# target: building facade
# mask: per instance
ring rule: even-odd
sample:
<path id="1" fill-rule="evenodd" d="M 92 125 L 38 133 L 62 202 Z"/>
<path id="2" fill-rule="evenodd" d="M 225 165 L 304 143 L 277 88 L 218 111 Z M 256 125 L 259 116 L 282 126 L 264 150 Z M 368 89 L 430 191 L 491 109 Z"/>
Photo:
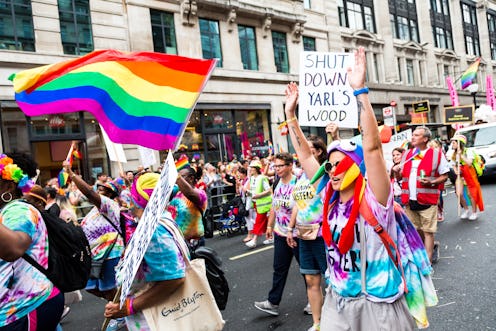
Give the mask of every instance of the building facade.
<path id="1" fill-rule="evenodd" d="M 271 140 L 276 150 L 292 150 L 288 138 L 280 134 L 278 127 L 284 119 L 284 89 L 286 84 L 299 78 L 299 56 L 302 51 L 345 52 L 364 46 L 367 53 L 368 71 L 367 84 L 371 91 L 370 97 L 378 119 L 382 120 L 382 109 L 395 102 L 396 119 L 400 123 L 412 122 L 410 114 L 415 102 L 429 100 L 430 112 L 421 121 L 428 123 L 442 123 L 444 107 L 452 105 L 446 82 L 448 76 L 456 80 L 471 63 L 481 56 L 478 76 L 479 91 L 472 93 L 460 90 L 460 84 L 455 82 L 459 93 L 460 104 L 485 103 L 485 78 L 496 74 L 496 1 L 442 0 L 197 0 L 0 0 L 0 61 L 1 150 L 7 151 L 17 150 L 32 153 L 49 176 L 56 174 L 72 140 L 79 140 L 84 160 L 80 162 L 80 171 L 88 178 L 99 172 L 117 174 L 118 166 L 109 162 L 98 123 L 87 113 L 26 118 L 16 105 L 9 75 L 21 70 L 74 58 L 97 49 L 116 49 L 124 51 L 153 51 L 198 58 L 219 58 L 218 65 L 199 99 L 179 148 L 183 153 L 212 162 L 242 157 L 247 154 L 265 154 Z M 136 169 L 140 161 L 135 146 L 125 146 L 128 162 L 123 169 Z M 323 134 L 323 128 L 305 128 L 308 132 Z M 441 126 L 437 135 L 447 135 L 449 128 Z"/>

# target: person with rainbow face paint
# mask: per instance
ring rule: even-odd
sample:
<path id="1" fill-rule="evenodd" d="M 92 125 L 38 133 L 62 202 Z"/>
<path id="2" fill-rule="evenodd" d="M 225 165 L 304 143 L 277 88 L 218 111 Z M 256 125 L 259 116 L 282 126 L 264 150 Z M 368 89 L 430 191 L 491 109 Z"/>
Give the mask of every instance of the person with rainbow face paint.
<path id="1" fill-rule="evenodd" d="M 295 116 L 295 111 L 298 100 L 298 88 L 295 83 L 290 83 L 286 89 L 286 107 L 285 111 L 290 134 L 294 135 L 293 143 L 307 177 L 312 178 L 311 182 L 323 201 L 323 211 L 322 234 L 325 242 L 328 264 L 329 283 L 321 313 L 320 330 L 413 330 L 415 323 L 408 309 L 404 294 L 406 286 L 400 272 L 393 262 L 379 236 L 361 214 L 361 202 L 367 203 L 372 213 L 384 230 L 388 232 L 393 241 L 400 247 L 404 238 L 398 238 L 393 205 L 393 195 L 390 180 L 383 155 L 378 126 L 365 84 L 366 70 L 365 50 L 361 47 L 354 54 L 354 67 L 347 69 L 348 82 L 353 89 L 358 107 L 363 146 L 347 140 L 333 141 L 328 147 L 327 161 L 321 166 L 314 157 Z M 367 172 L 367 181 L 365 177 L 365 168 Z"/>

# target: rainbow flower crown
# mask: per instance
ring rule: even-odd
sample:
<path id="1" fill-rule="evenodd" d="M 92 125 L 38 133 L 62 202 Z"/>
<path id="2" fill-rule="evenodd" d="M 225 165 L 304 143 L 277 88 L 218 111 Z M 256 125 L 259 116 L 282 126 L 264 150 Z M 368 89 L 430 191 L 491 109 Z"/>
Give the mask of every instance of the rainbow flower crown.
<path id="1" fill-rule="evenodd" d="M 17 166 L 19 165 L 14 164 L 12 158 L 11 158 L 4 154 L 0 154 L 0 174 L 2 179 L 14 181 L 19 189 L 24 193 L 26 193 L 30 191 L 34 184 L 34 182 L 24 173 L 22 169 Z"/>

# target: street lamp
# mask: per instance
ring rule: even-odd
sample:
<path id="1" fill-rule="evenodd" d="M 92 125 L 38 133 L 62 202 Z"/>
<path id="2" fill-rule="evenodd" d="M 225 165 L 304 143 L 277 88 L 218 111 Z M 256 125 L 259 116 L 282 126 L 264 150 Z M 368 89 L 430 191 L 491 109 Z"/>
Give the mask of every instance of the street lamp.
<path id="1" fill-rule="evenodd" d="M 478 108 L 477 107 L 476 99 L 476 95 L 478 91 L 479 85 L 476 83 L 469 85 L 466 89 L 470 92 L 473 98 L 474 109 Z"/>

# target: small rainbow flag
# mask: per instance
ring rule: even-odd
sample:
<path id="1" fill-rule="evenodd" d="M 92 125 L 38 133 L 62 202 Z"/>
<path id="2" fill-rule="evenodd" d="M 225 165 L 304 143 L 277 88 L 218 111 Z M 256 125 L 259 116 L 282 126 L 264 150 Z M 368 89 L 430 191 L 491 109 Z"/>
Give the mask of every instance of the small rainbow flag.
<path id="1" fill-rule="evenodd" d="M 68 174 L 64 169 L 60 171 L 58 175 L 58 179 L 59 187 L 62 188 L 66 186 L 68 181 L 69 174 L 68 176 Z"/>
<path id="2" fill-rule="evenodd" d="M 183 154 L 175 163 L 175 164 L 177 171 L 179 171 L 190 166 L 189 161 L 187 156 Z"/>
<path id="3" fill-rule="evenodd" d="M 13 81 L 16 101 L 23 112 L 28 116 L 76 112 L 83 110 L 93 114 L 113 142 L 127 144 L 136 144 L 156 150 L 175 149 L 199 96 L 216 65 L 216 59 L 204 60 L 151 52 L 141 52 L 127 53 L 114 50 L 98 50 L 76 59 L 22 71 L 8 77 Z"/>
<path id="4" fill-rule="evenodd" d="M 472 84 L 473 84 L 475 78 L 478 71 L 479 63 L 480 65 L 481 58 L 478 58 L 475 62 L 470 65 L 462 75 L 461 78 L 461 86 L 463 90 Z"/>

